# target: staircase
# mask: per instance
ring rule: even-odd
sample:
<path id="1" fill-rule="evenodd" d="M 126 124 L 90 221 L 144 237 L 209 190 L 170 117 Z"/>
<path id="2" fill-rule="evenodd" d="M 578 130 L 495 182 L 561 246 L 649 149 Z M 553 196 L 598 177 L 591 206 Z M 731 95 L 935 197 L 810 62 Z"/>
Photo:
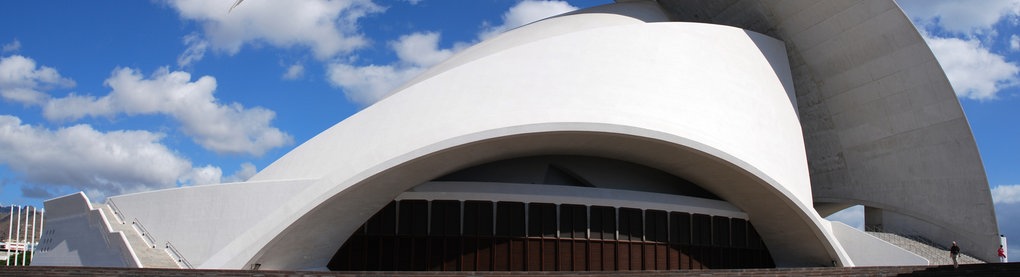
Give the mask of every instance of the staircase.
<path id="1" fill-rule="evenodd" d="M 906 250 L 921 256 L 929 260 L 931 265 L 952 265 L 952 261 L 949 255 L 949 249 L 937 245 L 933 242 L 922 237 L 910 236 L 905 236 L 897 234 L 878 232 L 867 232 L 868 234 L 886 241 Z M 968 255 L 962 253 L 958 259 L 958 264 L 976 264 L 985 262 Z"/>
<path id="2" fill-rule="evenodd" d="M 950 265 L 946 265 L 934 267 L 930 267 L 925 269 L 912 272 L 908 274 L 900 274 L 903 276 L 1020 276 L 1020 263 L 987 263 L 983 264 L 970 264 L 960 265 L 957 269 Z"/>
<path id="3" fill-rule="evenodd" d="M 151 244 L 136 230 L 130 222 L 121 221 L 120 216 L 116 215 L 111 207 L 105 204 L 92 204 L 96 207 L 102 209 L 105 214 L 109 215 L 107 218 L 111 220 L 110 225 L 113 229 L 112 231 L 119 231 L 123 232 L 128 241 L 129 245 L 133 249 L 143 268 L 181 268 L 166 251 L 163 246 Z"/>

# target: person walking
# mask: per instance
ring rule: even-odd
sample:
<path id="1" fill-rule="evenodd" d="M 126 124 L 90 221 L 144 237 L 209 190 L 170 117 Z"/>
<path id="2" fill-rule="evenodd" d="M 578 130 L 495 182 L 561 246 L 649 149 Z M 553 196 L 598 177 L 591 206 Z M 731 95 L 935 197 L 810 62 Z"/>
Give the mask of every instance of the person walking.
<path id="1" fill-rule="evenodd" d="M 1005 252 L 1005 251 L 1002 245 L 1000 245 L 997 251 L 998 256 L 1000 260 L 1000 263 L 1006 263 L 1007 259 Z"/>
<path id="2" fill-rule="evenodd" d="M 958 258 L 960 253 L 960 249 L 956 241 L 953 241 L 950 250 L 950 256 L 953 262 L 954 268 L 958 268 Z"/>

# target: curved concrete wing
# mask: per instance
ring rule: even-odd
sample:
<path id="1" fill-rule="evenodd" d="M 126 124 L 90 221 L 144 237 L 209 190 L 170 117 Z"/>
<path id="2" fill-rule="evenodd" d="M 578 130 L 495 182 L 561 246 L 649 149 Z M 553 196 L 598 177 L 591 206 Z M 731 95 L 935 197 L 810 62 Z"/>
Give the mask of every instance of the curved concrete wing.
<path id="1" fill-rule="evenodd" d="M 944 245 L 959 240 L 965 252 L 988 261 L 994 261 L 998 240 L 998 230 L 988 184 L 977 148 L 964 113 L 945 75 L 928 46 L 910 21 L 893 1 L 836 1 L 667 0 L 659 2 L 678 20 L 724 24 L 761 32 L 785 41 L 790 58 L 811 173 L 815 201 L 845 206 L 861 204 L 872 208 L 867 216 L 874 224 L 868 227 L 893 232 L 922 235 Z"/>
<path id="2" fill-rule="evenodd" d="M 183 264 L 201 268 L 324 269 L 357 229 L 395 200 L 408 195 L 442 196 L 441 201 L 481 200 L 460 197 L 540 186 L 505 180 L 448 180 L 446 176 L 514 161 L 573 156 L 585 161 L 627 164 L 681 181 L 656 183 L 668 188 L 696 188 L 729 217 L 734 215 L 768 246 L 754 249 L 776 266 L 850 266 L 921 261 L 901 254 L 898 260 L 874 256 L 868 247 L 842 247 L 841 243 L 880 243 L 843 225 L 834 226 L 820 217 L 850 205 L 865 204 L 868 228 L 923 236 L 940 242 L 959 241 L 965 252 L 989 261 L 998 236 L 990 194 L 967 122 L 948 82 L 922 38 L 893 1 L 723 0 L 665 0 L 611 4 L 550 18 L 507 32 L 463 51 L 404 85 L 389 97 L 329 128 L 270 165 L 247 182 L 156 191 L 109 197 L 108 206 L 143 229 L 154 245 L 164 243 Z M 508 199 L 561 199 L 568 194 L 577 202 L 585 186 L 531 189 Z M 692 214 L 707 207 L 684 202 L 678 193 L 658 201 L 673 211 Z M 591 203 L 621 201 L 608 192 L 603 200 L 567 204 L 664 211 L 669 209 Z M 73 212 L 90 212 L 57 199 L 46 202 Z M 75 257 L 62 248 L 42 255 Z M 639 179 L 614 176 L 621 184 Z M 622 184 L 618 188 L 639 192 L 636 186 Z M 631 193 L 628 202 L 648 198 Z M 56 239 L 75 239 L 62 232 Z"/>
<path id="3" fill-rule="evenodd" d="M 517 29 L 464 53 L 482 53 L 467 60 L 455 58 L 433 73 L 318 135 L 258 174 L 253 180 L 321 178 L 207 261 L 201 267 L 237 268 L 259 263 L 264 268 L 310 268 L 323 266 L 348 236 L 374 213 L 405 190 L 448 173 L 485 162 L 521 156 L 570 153 L 607 157 L 647 165 L 693 181 L 747 212 L 780 266 L 850 264 L 813 208 L 806 160 L 804 150 L 783 43 L 759 34 L 725 26 L 693 23 L 646 23 L 642 20 L 627 20 L 627 13 L 613 14 L 602 8 L 598 13 L 582 13 L 550 19 Z M 616 4 L 620 10 L 654 7 L 654 3 Z M 624 23 L 599 26 L 607 17 L 621 17 Z M 560 30 L 550 36 L 548 29 Z"/>

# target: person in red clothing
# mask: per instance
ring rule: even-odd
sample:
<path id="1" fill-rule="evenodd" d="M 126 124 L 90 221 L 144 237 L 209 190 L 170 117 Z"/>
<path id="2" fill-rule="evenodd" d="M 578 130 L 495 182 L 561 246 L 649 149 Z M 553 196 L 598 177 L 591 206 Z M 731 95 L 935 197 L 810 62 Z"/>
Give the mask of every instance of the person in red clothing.
<path id="1" fill-rule="evenodd" d="M 1005 251 L 1002 245 L 1001 244 L 997 251 L 998 252 L 998 256 L 1000 260 L 1001 263 L 1005 263 L 1007 261 L 1007 257 L 1006 256 Z"/>

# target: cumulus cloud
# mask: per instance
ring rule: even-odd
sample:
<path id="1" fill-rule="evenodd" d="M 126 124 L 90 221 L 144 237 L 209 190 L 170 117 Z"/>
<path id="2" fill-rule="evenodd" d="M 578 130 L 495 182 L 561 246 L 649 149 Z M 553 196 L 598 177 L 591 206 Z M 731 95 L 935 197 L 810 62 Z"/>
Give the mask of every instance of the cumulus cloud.
<path id="1" fill-rule="evenodd" d="M 104 83 L 113 90 L 109 94 L 101 97 L 86 95 L 70 95 L 66 97 L 53 99 L 46 103 L 43 110 L 44 116 L 52 121 L 76 120 L 86 116 L 97 117 L 113 117 L 119 114 L 136 115 L 158 114 L 169 116 L 180 123 L 184 132 L 202 147 L 220 153 L 261 155 L 270 149 L 292 143 L 291 136 L 270 125 L 276 113 L 262 107 L 246 108 L 237 103 L 220 104 L 213 95 L 216 88 L 216 79 L 206 75 L 192 82 L 190 73 L 178 71 L 171 72 L 165 68 L 161 68 L 147 78 L 135 69 L 119 68 Z"/>
<path id="2" fill-rule="evenodd" d="M 198 22 L 203 28 L 200 42 L 191 43 L 186 53 L 192 50 L 191 45 L 201 45 L 208 42 L 207 47 L 230 54 L 235 54 L 246 44 L 268 44 L 280 48 L 299 47 L 308 47 L 318 59 L 323 60 L 369 45 L 369 41 L 358 29 L 358 21 L 365 16 L 385 10 L 369 0 L 332 1 L 326 0 L 275 1 L 247 1 L 227 13 L 233 1 L 184 0 L 167 0 L 168 5 L 177 11 L 181 18 Z M 202 58 L 198 54 L 189 57 Z"/>
<path id="3" fill-rule="evenodd" d="M 225 183 L 242 182 L 246 181 L 257 173 L 256 167 L 252 164 L 248 162 L 241 164 L 239 169 L 229 176 L 224 176 L 221 168 L 211 165 L 195 168 L 189 172 L 186 173 L 180 178 L 183 183 L 191 185 L 201 185 Z"/>
<path id="4" fill-rule="evenodd" d="M 1020 36 L 1013 34 L 1010 38 L 1010 49 L 1014 51 L 1020 50 Z"/>
<path id="5" fill-rule="evenodd" d="M 838 212 L 826 217 L 827 220 L 834 221 L 838 221 L 846 224 L 857 229 L 864 230 L 864 207 L 860 205 L 857 205 Z"/>
<path id="6" fill-rule="evenodd" d="M 1020 184 L 1016 185 L 1000 185 L 992 189 L 992 196 L 994 204 L 1013 204 L 1020 203 Z"/>
<path id="7" fill-rule="evenodd" d="M 390 43 L 391 47 L 395 52 L 402 63 L 425 67 L 437 64 L 447 59 L 456 51 L 461 49 L 439 49 L 440 34 L 436 32 L 425 32 L 401 36 L 397 41 Z"/>
<path id="8" fill-rule="evenodd" d="M 195 168 L 192 171 L 188 172 L 180 178 L 193 185 L 200 185 L 215 184 L 220 183 L 222 176 L 222 170 L 218 167 L 209 165 L 201 167 Z"/>
<path id="9" fill-rule="evenodd" d="M 12 101 L 28 105 L 40 105 L 49 99 L 49 95 L 43 92 L 55 88 L 65 88 L 75 86 L 75 81 L 62 77 L 55 69 L 44 66 L 38 66 L 33 59 L 17 55 L 13 55 L 6 57 L 0 58 L 0 96 L 8 101 Z"/>
<path id="10" fill-rule="evenodd" d="M 985 33 L 992 29 L 993 25 L 1005 17 L 1020 15 L 1020 0 L 973 0 L 969 1 L 947 0 L 897 0 L 901 6 L 914 20 L 922 25 L 937 25 L 947 31 L 959 34 L 970 34 Z"/>
<path id="11" fill-rule="evenodd" d="M 19 118 L 7 115 L 0 115 L 0 163 L 4 164 L 22 179 L 34 185 L 28 187 L 27 194 L 44 195 L 54 187 L 63 187 L 86 191 L 90 197 L 100 198 L 110 195 L 172 187 L 182 183 L 187 185 L 189 181 L 181 178 L 194 171 L 189 161 L 160 143 L 164 135 L 145 131 L 121 131 L 101 132 L 88 125 L 76 125 L 55 130 L 23 124 Z"/>
<path id="12" fill-rule="evenodd" d="M 975 39 L 945 38 L 925 35 L 925 38 L 944 70 L 958 96 L 976 100 L 989 100 L 996 99 L 998 94 L 1002 89 L 1014 86 L 1018 83 L 1017 74 L 1020 70 L 1017 64 L 1006 61 L 1006 57 L 991 52 Z"/>
<path id="13" fill-rule="evenodd" d="M 390 48 L 394 51 L 398 59 L 395 63 L 380 65 L 357 65 L 352 61 L 336 62 L 327 66 L 329 80 L 332 85 L 342 89 L 349 100 L 367 106 L 385 97 L 398 87 L 430 67 L 444 61 L 455 53 L 467 47 L 470 43 L 462 42 L 455 43 L 449 48 L 441 48 L 439 44 L 441 36 L 438 32 L 418 32 L 402 36 L 397 40 L 389 43 Z M 504 13 L 501 24 L 492 26 L 486 25 L 477 37 L 483 40 L 508 30 L 542 19 L 578 9 L 565 2 L 559 1 L 529 1 L 521 1 Z"/>
<path id="14" fill-rule="evenodd" d="M 579 9 L 564 1 L 542 1 L 526 0 L 518 3 L 502 15 L 502 24 L 491 26 L 487 26 L 490 24 L 485 24 L 486 26 L 479 36 L 483 40 L 494 36 L 511 29 L 516 28 L 546 18 L 572 11 Z"/>
<path id="15" fill-rule="evenodd" d="M 12 42 L 5 44 L 1 47 L 0 48 L 0 53 L 15 52 L 21 49 L 21 44 L 19 40 L 15 39 Z"/>
<path id="16" fill-rule="evenodd" d="M 426 69 L 450 57 L 456 51 L 452 49 L 443 49 L 439 47 L 440 34 L 435 32 L 425 32 L 401 36 L 397 41 L 390 43 L 391 49 L 395 51 L 399 59 L 397 63 L 386 65 L 378 65 L 358 66 L 345 63 L 335 63 L 329 66 L 328 71 L 329 80 L 333 85 L 342 89 L 349 100 L 367 106 L 385 97 L 397 87 L 419 74 Z"/>
<path id="17" fill-rule="evenodd" d="M 286 71 L 282 76 L 283 79 L 288 80 L 294 80 L 298 79 L 302 77 L 304 73 L 304 66 L 301 64 L 294 64 L 290 66 L 289 66 Z"/>
<path id="18" fill-rule="evenodd" d="M 226 183 L 235 182 L 242 182 L 246 181 L 256 174 L 258 172 L 254 164 L 248 163 L 244 163 L 240 165 L 240 168 L 231 175 L 224 178 L 222 181 Z"/>

